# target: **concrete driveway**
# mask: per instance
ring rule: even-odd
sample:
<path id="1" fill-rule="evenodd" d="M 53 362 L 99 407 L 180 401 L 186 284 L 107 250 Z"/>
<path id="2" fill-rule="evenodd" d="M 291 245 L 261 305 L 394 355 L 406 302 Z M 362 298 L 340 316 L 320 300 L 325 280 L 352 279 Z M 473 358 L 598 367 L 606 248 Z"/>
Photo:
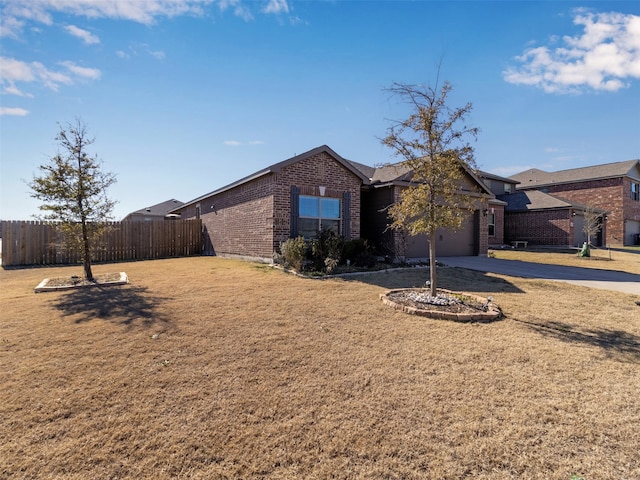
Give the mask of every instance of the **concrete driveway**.
<path id="1" fill-rule="evenodd" d="M 463 257 L 438 257 L 438 262 L 445 265 L 505 275 L 527 278 L 535 278 L 556 281 L 560 281 L 593 288 L 611 290 L 640 295 L 640 275 L 617 271 L 543 264 L 475 256 L 467 256 Z"/>

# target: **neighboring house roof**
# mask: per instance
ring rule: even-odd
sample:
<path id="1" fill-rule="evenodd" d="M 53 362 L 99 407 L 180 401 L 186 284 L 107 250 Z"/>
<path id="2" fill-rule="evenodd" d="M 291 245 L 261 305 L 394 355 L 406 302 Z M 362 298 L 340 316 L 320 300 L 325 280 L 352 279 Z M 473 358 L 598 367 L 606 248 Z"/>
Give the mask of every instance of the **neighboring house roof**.
<path id="1" fill-rule="evenodd" d="M 548 172 L 534 168 L 514 175 L 509 178 L 519 182 L 518 189 L 538 188 L 551 185 L 560 184 L 572 183 L 584 181 L 623 177 L 639 178 L 640 174 L 640 160 L 636 159 L 626 161 L 592 166 L 558 171 L 556 172 Z"/>
<path id="2" fill-rule="evenodd" d="M 492 180 L 500 181 L 501 182 L 515 184 L 520 183 L 512 178 L 510 178 L 504 177 L 484 171 L 479 170 L 478 169 L 477 174 L 480 178 L 484 178 Z"/>
<path id="3" fill-rule="evenodd" d="M 211 192 L 196 198 L 184 204 L 176 209 L 192 205 L 204 199 L 231 189 L 243 184 L 271 173 L 277 173 L 283 168 L 306 158 L 322 153 L 327 153 L 348 170 L 361 179 L 365 183 L 369 183 L 369 177 L 355 166 L 355 162 L 350 162 L 339 155 L 329 147 L 324 145 L 295 156 L 281 162 L 277 163 Z"/>
<path id="4" fill-rule="evenodd" d="M 508 194 L 498 195 L 497 198 L 507 203 L 505 208 L 505 212 L 519 212 L 537 210 L 560 209 L 566 209 L 570 208 L 578 210 L 587 210 L 588 206 L 580 204 L 552 195 L 536 190 L 526 190 Z M 596 209 L 592 209 L 600 213 L 605 213 L 605 210 Z"/>
<path id="5" fill-rule="evenodd" d="M 173 210 L 183 205 L 184 203 L 175 199 L 171 199 L 130 213 L 123 219 L 125 220 L 132 216 L 160 217 L 164 217 Z"/>

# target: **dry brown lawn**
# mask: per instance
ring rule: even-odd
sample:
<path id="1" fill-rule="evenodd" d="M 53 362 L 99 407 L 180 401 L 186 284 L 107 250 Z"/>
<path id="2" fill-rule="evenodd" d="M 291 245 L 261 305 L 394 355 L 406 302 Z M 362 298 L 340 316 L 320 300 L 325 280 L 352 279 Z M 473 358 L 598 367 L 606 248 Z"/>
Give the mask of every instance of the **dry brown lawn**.
<path id="1" fill-rule="evenodd" d="M 640 253 L 635 253 L 622 251 L 602 249 L 591 249 L 591 257 L 579 257 L 576 251 L 570 252 L 559 252 L 551 250 L 542 251 L 526 250 L 515 250 L 496 250 L 492 252 L 496 258 L 512 260 L 517 260 L 541 263 L 608 270 L 618 270 L 636 274 L 640 274 Z"/>
<path id="2" fill-rule="evenodd" d="M 114 479 L 118 478 L 269 479 L 572 479 L 639 479 L 640 471 L 640 310 L 633 295 L 542 281 L 521 279 L 441 267 L 441 287 L 493 296 L 507 318 L 490 324 L 464 324 L 411 316 L 385 307 L 377 298 L 386 288 L 423 285 L 429 273 L 421 269 L 329 280 L 305 280 L 267 266 L 209 257 L 94 266 L 95 274 L 126 270 L 131 285 L 36 294 L 32 290 L 43 278 L 79 274 L 79 268 L 0 270 L 0 478 Z"/>

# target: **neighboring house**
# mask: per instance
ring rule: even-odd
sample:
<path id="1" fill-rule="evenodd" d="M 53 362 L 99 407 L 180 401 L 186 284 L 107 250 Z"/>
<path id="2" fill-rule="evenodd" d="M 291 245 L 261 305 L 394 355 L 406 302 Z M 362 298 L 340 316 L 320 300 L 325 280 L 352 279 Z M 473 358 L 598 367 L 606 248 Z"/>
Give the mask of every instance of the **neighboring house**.
<path id="1" fill-rule="evenodd" d="M 587 235 L 584 231 L 585 217 L 587 206 L 574 203 L 537 190 L 526 190 L 508 194 L 498 195 L 498 199 L 502 200 L 507 204 L 505 208 L 505 241 L 508 245 L 511 241 L 526 241 L 531 245 L 578 246 L 587 241 Z M 591 238 L 591 243 L 596 246 L 602 246 L 606 225 L 602 224 L 600 230 L 596 236 Z M 606 214 L 603 210 L 594 209 L 595 214 L 599 215 L 602 220 Z"/>
<path id="2" fill-rule="evenodd" d="M 490 247 L 498 247 L 504 245 L 508 239 L 505 236 L 505 212 L 506 202 L 501 199 L 500 196 L 514 192 L 516 188 L 517 182 L 511 179 L 503 177 L 479 170 L 477 173 L 480 178 L 496 197 L 495 199 L 489 199 L 487 216 L 488 218 L 488 243 Z"/>
<path id="3" fill-rule="evenodd" d="M 410 172 L 403 172 L 394 167 L 375 168 L 346 160 L 325 145 L 273 165 L 226 186 L 197 198 L 171 211 L 184 219 L 201 218 L 204 231 L 204 253 L 212 255 L 237 256 L 252 259 L 270 261 L 286 239 L 302 235 L 307 238 L 314 236 L 320 228 L 332 228 L 346 239 L 366 238 L 386 253 L 414 257 L 428 257 L 428 245 L 425 238 L 413 237 L 408 245 L 404 245 L 400 235 L 387 229 L 388 220 L 386 209 L 399 198 L 399 192 L 410 184 Z M 486 209 L 486 201 L 495 197 L 473 172 L 467 171 L 461 188 L 477 199 L 478 208 L 459 232 L 442 231 L 438 235 L 437 255 L 470 255 L 487 254 L 487 216 L 482 214 Z"/>
<path id="4" fill-rule="evenodd" d="M 538 191 L 552 196 L 571 205 L 578 206 L 576 213 L 590 207 L 607 213 L 602 217 L 605 223 L 602 244 L 611 246 L 632 245 L 637 243 L 640 235 L 640 159 L 553 172 L 531 169 L 509 177 L 518 183 L 517 191 Z M 579 244 L 574 236 L 572 245 Z M 511 231 L 506 236 L 512 236 Z"/>
<path id="5" fill-rule="evenodd" d="M 131 213 L 124 217 L 122 221 L 147 221 L 180 218 L 174 214 L 169 213 L 185 203 L 174 199 L 172 199 Z"/>

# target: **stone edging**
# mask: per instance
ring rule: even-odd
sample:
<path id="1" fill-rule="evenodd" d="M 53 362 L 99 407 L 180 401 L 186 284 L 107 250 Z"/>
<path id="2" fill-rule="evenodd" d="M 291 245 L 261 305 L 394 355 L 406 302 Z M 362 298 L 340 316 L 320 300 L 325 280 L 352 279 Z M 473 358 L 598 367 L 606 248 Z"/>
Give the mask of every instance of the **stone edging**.
<path id="1" fill-rule="evenodd" d="M 393 301 L 388 298 L 390 294 L 410 290 L 418 290 L 422 291 L 425 289 L 413 288 L 398 289 L 390 290 L 380 294 L 380 299 L 384 304 L 408 314 L 429 317 L 429 318 L 450 320 L 460 322 L 487 322 L 496 320 L 502 316 L 502 312 L 497 305 L 490 304 L 486 312 L 460 313 L 423 309 L 399 304 Z M 483 304 L 487 302 L 486 298 L 479 297 L 475 295 L 464 292 L 455 292 L 442 289 L 438 290 L 450 294 L 461 294 L 470 297 Z"/>
<path id="2" fill-rule="evenodd" d="M 104 286 L 123 285 L 129 283 L 127 274 L 124 272 L 119 272 L 120 276 L 119 280 L 115 281 L 97 283 L 85 285 L 78 285 L 56 286 L 46 286 L 50 280 L 49 278 L 44 279 L 35 289 L 35 293 L 39 293 L 53 291 L 59 291 L 75 289 L 82 288 L 89 288 L 97 286 Z"/>

